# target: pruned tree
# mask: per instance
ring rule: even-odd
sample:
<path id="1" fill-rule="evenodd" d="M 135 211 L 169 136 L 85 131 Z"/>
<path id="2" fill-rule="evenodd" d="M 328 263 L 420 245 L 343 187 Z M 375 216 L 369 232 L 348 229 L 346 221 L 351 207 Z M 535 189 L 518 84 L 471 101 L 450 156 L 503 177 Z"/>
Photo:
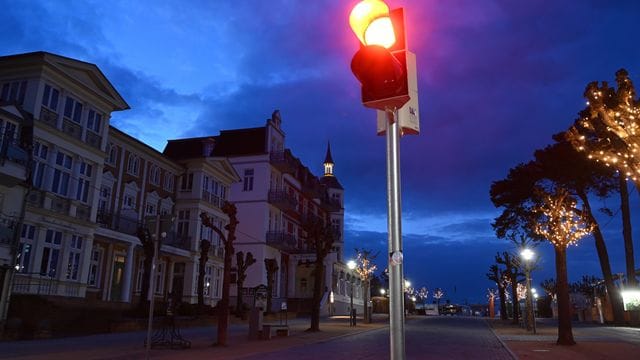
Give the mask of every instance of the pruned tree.
<path id="1" fill-rule="evenodd" d="M 224 245 L 224 264 L 223 275 L 222 296 L 217 306 L 218 323 L 217 326 L 217 345 L 226 347 L 228 338 L 230 288 L 232 257 L 234 253 L 234 249 L 233 244 L 236 238 L 236 229 L 238 224 L 237 215 L 237 209 L 235 205 L 225 200 L 222 209 L 223 213 L 229 217 L 229 223 L 223 227 L 227 232 L 226 236 L 221 229 L 215 225 L 212 219 L 203 211 L 200 216 L 203 226 L 210 228 L 219 236 Z"/>
<path id="2" fill-rule="evenodd" d="M 444 291 L 440 288 L 437 288 L 434 290 L 433 297 L 436 299 L 438 310 L 439 308 L 440 299 L 444 296 Z"/>
<path id="3" fill-rule="evenodd" d="M 363 292 L 364 296 L 364 322 L 370 322 L 369 315 L 368 307 L 370 291 L 370 282 L 372 278 L 377 267 L 372 261 L 377 257 L 378 253 L 373 254 L 371 250 L 364 249 L 360 249 L 356 248 L 355 250 L 357 254 L 355 271 L 358 273 L 365 286 L 365 288 Z"/>
<path id="4" fill-rule="evenodd" d="M 555 279 L 551 278 L 552 279 L 547 279 L 540 283 L 540 285 L 545 292 L 551 299 L 555 299 L 557 294 L 557 287 Z"/>
<path id="5" fill-rule="evenodd" d="M 245 255 L 242 251 L 236 253 L 237 276 L 236 281 L 237 296 L 236 299 L 236 316 L 242 316 L 244 311 L 243 306 L 242 296 L 242 292 L 243 286 L 247 276 L 247 269 L 256 262 L 256 260 L 251 252 L 247 252 Z"/>
<path id="6" fill-rule="evenodd" d="M 320 312 L 321 304 L 324 288 L 324 260 L 330 252 L 336 239 L 334 229 L 330 221 L 316 216 L 308 215 L 303 220 L 302 226 L 304 233 L 304 239 L 308 248 L 314 252 L 315 258 L 313 262 L 314 266 L 313 274 L 314 280 L 311 317 L 311 324 L 308 330 L 313 332 L 320 331 Z"/>
<path id="7" fill-rule="evenodd" d="M 603 280 L 594 276 L 583 275 L 581 279 L 578 281 L 570 284 L 570 288 L 571 292 L 580 294 L 584 296 L 590 306 L 595 306 L 595 297 L 601 297 L 605 295 L 605 289 Z"/>
<path id="8" fill-rule="evenodd" d="M 554 193 L 541 193 L 542 203 L 535 210 L 537 221 L 533 228 L 536 233 L 547 240 L 554 246 L 556 261 L 556 275 L 558 310 L 558 345 L 571 345 L 575 344 L 572 331 L 570 308 L 569 287 L 566 260 L 566 251 L 568 246 L 576 243 L 585 236 L 591 233 L 593 226 L 585 215 L 576 208 L 576 202 L 565 189 L 557 188 Z"/>
<path id="9" fill-rule="evenodd" d="M 500 270 L 497 264 L 490 265 L 489 271 L 486 275 L 488 279 L 494 281 L 497 286 L 500 303 L 500 316 L 502 320 L 507 320 L 508 316 L 507 317 L 506 304 L 506 295 L 505 297 L 506 290 L 504 284 L 503 277 L 504 279 L 504 273 L 500 271 Z"/>
<path id="10" fill-rule="evenodd" d="M 489 318 L 493 319 L 495 315 L 495 299 L 498 295 L 498 290 L 494 289 L 487 289 L 487 295 L 489 311 Z"/>
<path id="11" fill-rule="evenodd" d="M 200 245 L 200 250 L 199 265 L 198 269 L 199 275 L 197 283 L 198 308 L 201 313 L 204 308 L 204 290 L 205 286 L 206 266 L 208 259 L 208 254 L 211 247 L 211 242 L 207 240 L 201 240 Z"/>
<path id="12" fill-rule="evenodd" d="M 264 261 L 267 277 L 267 307 L 266 312 L 270 313 L 272 308 L 273 291 L 273 287 L 275 283 L 275 276 L 279 268 L 277 262 L 275 258 L 266 258 Z"/>

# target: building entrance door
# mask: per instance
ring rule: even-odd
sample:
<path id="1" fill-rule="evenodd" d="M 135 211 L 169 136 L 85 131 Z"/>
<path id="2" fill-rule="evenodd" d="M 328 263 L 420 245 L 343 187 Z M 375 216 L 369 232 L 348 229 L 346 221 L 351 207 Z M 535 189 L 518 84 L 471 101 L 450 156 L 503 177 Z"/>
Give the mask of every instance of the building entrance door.
<path id="1" fill-rule="evenodd" d="M 113 273 L 112 280 L 110 296 L 111 301 L 121 301 L 122 297 L 123 278 L 125 265 L 125 257 L 121 255 L 116 255 L 114 259 Z"/>
<path id="2" fill-rule="evenodd" d="M 174 270 L 172 284 L 172 290 L 174 297 L 181 299 L 184 293 L 184 283 L 185 263 L 174 263 Z"/>

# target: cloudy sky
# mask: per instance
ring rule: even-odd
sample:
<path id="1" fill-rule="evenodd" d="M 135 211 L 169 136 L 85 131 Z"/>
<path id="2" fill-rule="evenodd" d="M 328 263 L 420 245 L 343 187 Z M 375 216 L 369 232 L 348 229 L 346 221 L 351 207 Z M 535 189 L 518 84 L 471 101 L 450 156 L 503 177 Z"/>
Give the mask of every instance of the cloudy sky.
<path id="1" fill-rule="evenodd" d="M 375 136 L 375 112 L 361 106 L 358 84 L 348 66 L 358 45 L 348 26 L 347 16 L 355 0 L 234 0 L 74 1 L 0 0 L 0 53 L 7 54 L 44 50 L 97 64 L 133 109 L 113 115 L 112 124 L 162 151 L 167 139 L 217 134 L 220 129 L 262 126 L 275 108 L 281 111 L 287 146 L 319 175 L 327 140 L 331 141 L 335 170 L 346 191 L 346 251 L 356 247 L 380 250 L 379 267 L 386 267 L 385 138 Z M 637 43 L 640 3 L 632 0 L 519 1 L 503 0 L 388 0 L 391 7 L 405 6 L 409 48 L 417 55 L 422 134 L 402 139 L 403 223 L 406 277 L 418 286 L 441 287 L 453 301 L 484 302 L 486 288 L 491 286 L 484 276 L 496 251 L 513 250 L 506 241 L 496 239 L 489 224 L 498 213 L 487 196 L 491 182 L 505 177 L 510 167 L 529 160 L 534 150 L 549 144 L 551 134 L 566 129 L 584 106 L 583 91 L 588 81 L 613 80 L 614 72 L 624 66 L 636 82 L 640 82 L 640 48 Z M 568 252 L 570 278 L 576 279 L 585 274 L 601 275 L 591 238 Z M 618 221 L 602 216 L 614 273 L 625 270 Z M 541 270 L 533 274 L 540 280 L 554 276 L 552 246 L 541 244 Z M 607 199 L 598 206 L 618 206 L 615 199 Z M 637 192 L 632 192 L 632 203 L 640 204 Z"/>

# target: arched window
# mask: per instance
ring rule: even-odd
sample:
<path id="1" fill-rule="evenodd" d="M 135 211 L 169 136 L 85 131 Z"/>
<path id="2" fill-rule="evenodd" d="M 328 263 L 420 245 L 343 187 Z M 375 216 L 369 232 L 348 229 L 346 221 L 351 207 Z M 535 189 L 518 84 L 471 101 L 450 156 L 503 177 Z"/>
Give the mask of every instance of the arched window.
<path id="1" fill-rule="evenodd" d="M 116 164 L 117 154 L 117 147 L 113 144 L 110 143 L 108 146 L 108 155 L 106 159 L 106 162 L 111 165 L 115 165 Z"/>
<path id="2" fill-rule="evenodd" d="M 133 154 L 130 154 L 128 159 L 127 170 L 128 173 L 135 176 L 138 176 L 139 166 L 139 157 Z"/>

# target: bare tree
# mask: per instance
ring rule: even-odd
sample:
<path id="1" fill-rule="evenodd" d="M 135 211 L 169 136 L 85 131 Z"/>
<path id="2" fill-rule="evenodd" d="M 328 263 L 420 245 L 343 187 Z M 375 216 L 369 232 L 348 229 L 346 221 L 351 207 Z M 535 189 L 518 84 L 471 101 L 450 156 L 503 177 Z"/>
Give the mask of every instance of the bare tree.
<path id="1" fill-rule="evenodd" d="M 303 230 L 306 234 L 304 238 L 308 248 L 312 249 L 315 253 L 314 268 L 313 272 L 314 282 L 310 328 L 307 330 L 312 332 L 319 331 L 320 317 L 320 310 L 324 287 L 324 260 L 330 252 L 335 241 L 335 232 L 333 227 L 328 219 L 324 219 L 314 216 L 307 216 L 303 222 Z"/>
<path id="2" fill-rule="evenodd" d="M 137 230 L 137 236 L 141 243 L 143 248 L 144 257 L 143 266 L 143 272 L 140 296 L 138 306 L 138 310 L 142 312 L 146 312 L 149 296 L 149 288 L 152 271 L 152 264 L 154 253 L 154 243 L 149 230 L 141 226 Z"/>
<path id="3" fill-rule="evenodd" d="M 226 346 L 228 337 L 230 288 L 230 273 L 234 251 L 233 243 L 236 238 L 235 234 L 238 223 L 236 206 L 226 200 L 222 207 L 222 212 L 229 217 L 229 224 L 223 227 L 227 232 L 226 237 L 221 229 L 216 226 L 208 215 L 204 212 L 200 214 L 203 225 L 210 228 L 217 233 L 223 243 L 225 248 L 224 257 L 223 281 L 222 290 L 222 296 L 217 306 L 218 321 L 217 342 L 216 344 L 220 346 Z"/>
<path id="4" fill-rule="evenodd" d="M 275 283 L 275 276 L 279 268 L 277 262 L 275 258 L 268 258 L 264 260 L 265 267 L 267 274 L 267 307 L 266 312 L 271 313 L 272 309 L 273 293 L 273 287 Z"/>
<path id="5" fill-rule="evenodd" d="M 355 250 L 357 254 L 356 263 L 356 271 L 364 283 L 365 284 L 364 297 L 364 322 L 370 322 L 370 315 L 368 310 L 368 306 L 370 294 L 370 281 L 377 267 L 371 260 L 375 259 L 379 253 L 373 254 L 371 250 L 361 249 L 356 248 Z"/>
<path id="6" fill-rule="evenodd" d="M 236 255 L 237 273 L 236 286 L 237 290 L 236 307 L 236 315 L 241 317 L 244 313 L 242 297 L 242 291 L 244 282 L 247 276 L 247 269 L 256 262 L 256 260 L 251 252 L 247 252 L 246 255 L 240 250 Z"/>
<path id="7" fill-rule="evenodd" d="M 495 282 L 498 288 L 498 294 L 500 302 L 500 316 L 502 320 L 507 320 L 508 316 L 506 310 L 506 295 L 505 297 L 506 290 L 503 279 L 504 279 L 504 275 L 499 269 L 498 264 L 490 265 L 490 272 L 486 274 L 487 278 Z"/>

